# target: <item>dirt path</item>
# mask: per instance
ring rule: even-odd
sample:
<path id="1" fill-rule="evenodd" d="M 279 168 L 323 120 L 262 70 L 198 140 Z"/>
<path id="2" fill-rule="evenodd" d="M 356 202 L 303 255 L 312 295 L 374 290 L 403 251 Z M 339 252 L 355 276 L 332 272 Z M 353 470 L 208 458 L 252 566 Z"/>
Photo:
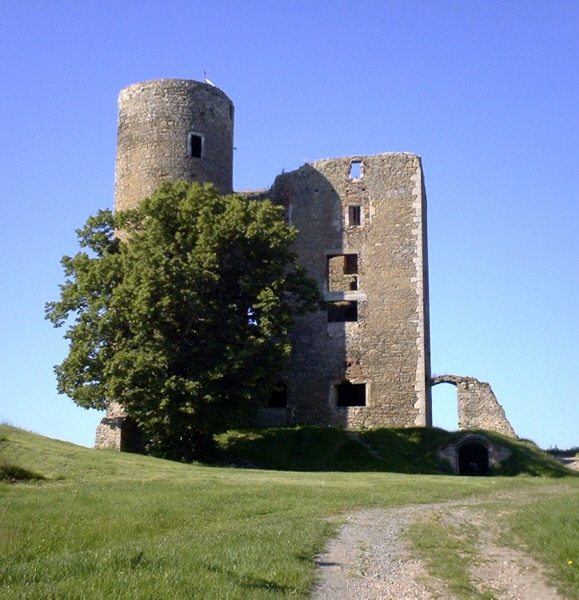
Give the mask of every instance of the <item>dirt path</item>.
<path id="1" fill-rule="evenodd" d="M 491 509 L 476 502 L 450 502 L 442 504 L 413 506 L 390 509 L 370 509 L 357 512 L 348 516 L 337 537 L 331 540 L 326 552 L 316 559 L 321 579 L 311 595 L 311 600 L 452 600 L 456 598 L 445 584 L 428 574 L 427 565 L 418 556 L 404 534 L 412 524 L 425 519 L 434 519 L 456 533 L 462 530 L 475 532 L 477 541 L 468 562 L 470 583 L 476 592 L 470 597 L 488 600 L 564 600 L 547 582 L 542 566 L 522 551 L 501 545 L 499 541 L 499 527 Z"/>

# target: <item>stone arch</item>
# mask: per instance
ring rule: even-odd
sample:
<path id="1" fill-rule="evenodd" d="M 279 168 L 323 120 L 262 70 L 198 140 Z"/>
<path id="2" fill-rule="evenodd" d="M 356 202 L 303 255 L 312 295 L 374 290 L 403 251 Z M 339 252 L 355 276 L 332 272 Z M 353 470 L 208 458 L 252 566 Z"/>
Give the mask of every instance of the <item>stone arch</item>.
<path id="1" fill-rule="evenodd" d="M 474 433 L 464 433 L 455 442 L 448 444 L 437 451 L 437 457 L 447 462 L 455 475 L 473 475 L 483 476 L 489 474 L 511 456 L 509 447 L 503 446 L 482 434 Z"/>
<path id="2" fill-rule="evenodd" d="M 431 390 L 431 406 L 432 422 L 433 426 L 441 428 L 451 432 L 459 429 L 458 404 L 458 398 L 456 386 L 455 384 L 437 386 L 439 387 L 435 390 Z"/>
<path id="3" fill-rule="evenodd" d="M 484 429 L 497 432 L 513 438 L 517 437 L 504 412 L 489 384 L 473 378 L 447 374 L 431 378 L 431 386 L 437 385 L 441 383 L 449 383 L 456 386 L 457 390 L 458 414 L 458 425 L 460 430 L 475 429 Z"/>

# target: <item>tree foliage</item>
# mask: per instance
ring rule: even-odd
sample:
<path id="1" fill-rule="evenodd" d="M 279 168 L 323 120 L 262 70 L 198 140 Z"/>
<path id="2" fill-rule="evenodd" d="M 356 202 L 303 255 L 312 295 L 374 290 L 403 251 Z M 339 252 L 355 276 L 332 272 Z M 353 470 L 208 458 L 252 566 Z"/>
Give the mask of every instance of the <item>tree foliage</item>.
<path id="1" fill-rule="evenodd" d="M 285 224 L 280 208 L 267 201 L 250 201 L 239 195 L 219 196 L 212 185 L 166 183 L 136 208 L 120 212 L 101 211 L 77 231 L 82 250 L 74 256 L 61 259 L 66 277 L 58 301 L 46 304 L 46 316 L 57 327 L 65 325 L 70 354 L 55 368 L 59 393 L 67 394 L 81 407 L 103 409 L 110 400 L 118 401 L 139 426 L 149 444 L 148 450 L 156 455 L 189 460 L 204 452 L 215 433 L 244 422 L 275 385 L 290 353 L 288 335 L 294 316 L 318 308 L 320 300 L 317 284 L 298 266 L 290 247 L 297 231 Z"/>

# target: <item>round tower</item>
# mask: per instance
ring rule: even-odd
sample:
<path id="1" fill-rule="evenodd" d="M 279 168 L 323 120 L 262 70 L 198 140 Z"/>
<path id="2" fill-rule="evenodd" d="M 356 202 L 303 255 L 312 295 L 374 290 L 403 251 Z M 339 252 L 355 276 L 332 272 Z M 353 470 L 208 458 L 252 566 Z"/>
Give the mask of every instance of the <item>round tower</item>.
<path id="1" fill-rule="evenodd" d="M 141 199 L 151 194 L 160 183 L 167 180 L 181 180 L 213 183 L 223 194 L 232 192 L 234 105 L 225 93 L 210 84 L 190 80 L 172 79 L 160 79 L 131 85 L 120 92 L 115 190 L 115 210 L 121 210 L 135 206 Z"/>

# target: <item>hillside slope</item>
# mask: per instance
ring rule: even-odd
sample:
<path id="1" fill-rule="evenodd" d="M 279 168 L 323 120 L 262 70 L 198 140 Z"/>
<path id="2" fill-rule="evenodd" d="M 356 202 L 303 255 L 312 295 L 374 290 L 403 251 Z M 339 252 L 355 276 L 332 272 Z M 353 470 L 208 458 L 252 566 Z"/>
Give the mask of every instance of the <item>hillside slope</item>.
<path id="1" fill-rule="evenodd" d="M 7 426 L 0 426 L 0 461 L 44 477 L 14 484 L 0 483 L 0 597 L 11 600 L 55 598 L 64 599 L 157 599 L 222 598 L 245 599 L 308 597 L 315 577 L 315 558 L 341 522 L 327 519 L 364 507 L 393 507 L 488 498 L 507 493 L 510 510 L 516 509 L 518 495 L 535 498 L 552 505 L 551 497 L 577 493 L 578 478 L 502 477 L 481 478 L 372 472 L 290 472 L 181 464 L 137 455 L 93 450 L 50 439 Z M 331 461 L 329 457 L 320 463 L 326 470 Z M 551 528 L 561 529 L 557 519 Z M 334 456 L 340 455 L 334 442 Z"/>

